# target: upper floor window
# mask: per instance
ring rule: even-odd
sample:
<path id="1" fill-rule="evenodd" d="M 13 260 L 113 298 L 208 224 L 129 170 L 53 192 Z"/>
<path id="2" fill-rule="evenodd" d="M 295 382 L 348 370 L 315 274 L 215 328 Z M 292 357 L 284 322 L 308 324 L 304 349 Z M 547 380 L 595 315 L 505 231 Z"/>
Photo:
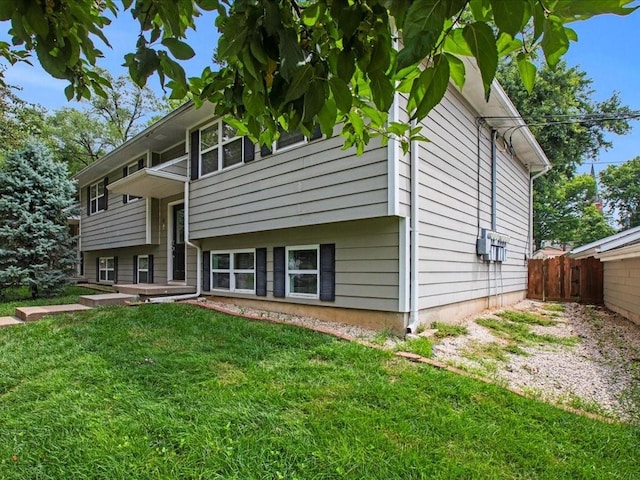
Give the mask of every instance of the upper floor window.
<path id="1" fill-rule="evenodd" d="M 213 123 L 200 129 L 200 174 L 204 175 L 224 169 L 242 163 L 245 157 L 245 143 L 242 137 L 238 137 L 234 128 L 220 120 Z"/>
<path id="2" fill-rule="evenodd" d="M 276 141 L 275 150 L 278 151 L 290 147 L 307 143 L 307 139 L 298 128 L 296 131 L 290 132 L 281 131 L 280 136 Z"/>
<path id="3" fill-rule="evenodd" d="M 144 168 L 144 161 L 145 160 L 141 159 L 131 164 L 124 168 L 123 177 L 130 175 Z M 131 195 L 127 195 L 123 197 L 124 204 L 141 198 L 143 197 Z"/>
<path id="4" fill-rule="evenodd" d="M 101 181 L 90 185 L 89 190 L 89 213 L 92 214 L 102 211 L 106 209 L 106 188 L 105 181 Z"/>

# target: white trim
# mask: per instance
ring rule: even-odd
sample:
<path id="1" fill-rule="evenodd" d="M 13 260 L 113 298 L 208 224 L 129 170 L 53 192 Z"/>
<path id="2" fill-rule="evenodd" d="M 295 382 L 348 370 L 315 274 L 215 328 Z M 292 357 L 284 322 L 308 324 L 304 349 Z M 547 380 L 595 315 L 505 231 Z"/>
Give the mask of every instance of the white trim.
<path id="1" fill-rule="evenodd" d="M 210 252 L 210 290 L 213 291 L 254 294 L 256 293 L 256 249 L 240 249 L 236 250 L 216 250 Z M 253 254 L 253 269 L 235 269 L 234 264 L 235 255 L 241 253 L 249 253 Z M 237 289 L 235 283 L 235 273 L 253 273 L 253 289 Z M 227 289 L 213 287 L 213 273 L 229 273 L 229 288 Z M 213 255 L 229 255 L 229 269 L 213 269 Z"/>
<path id="2" fill-rule="evenodd" d="M 420 222 L 419 215 L 420 211 L 418 202 L 420 198 L 418 191 L 420 170 L 419 166 L 420 158 L 418 150 L 419 146 L 419 141 L 412 141 L 410 147 L 411 173 L 411 199 L 410 222 L 410 306 L 409 323 L 406 327 L 407 330 L 413 333 L 417 332 L 419 324 L 419 313 L 420 309 L 419 305 L 420 291 L 419 281 L 420 253 Z M 415 120 L 410 126 L 415 126 Z"/>
<path id="3" fill-rule="evenodd" d="M 137 160 L 127 165 L 126 166 L 127 175 L 123 179 L 128 177 L 136 173 L 145 169 L 145 159 L 142 157 Z M 141 199 L 143 197 L 137 196 L 133 196 L 126 193 L 127 199 L 127 204 Z M 138 168 L 138 163 L 141 158 L 143 162 L 142 168 Z M 130 168 L 134 167 L 135 165 L 135 170 L 132 172 L 130 172 Z"/>
<path id="4" fill-rule="evenodd" d="M 297 298 L 318 299 L 320 295 L 320 247 L 319 243 L 314 245 L 298 245 L 285 247 L 285 296 L 291 298 Z M 289 251 L 298 251 L 300 250 L 316 250 L 316 258 L 317 268 L 314 270 L 307 269 L 301 270 L 289 270 Z M 317 290 L 316 294 L 298 293 L 290 293 L 290 274 L 310 275 L 315 274 L 317 278 L 316 289 Z"/>
<path id="5" fill-rule="evenodd" d="M 596 253 L 595 257 L 603 262 L 629 259 L 636 258 L 640 258 L 640 244 L 634 244 L 624 247 L 620 247 L 600 253 Z"/>
<path id="6" fill-rule="evenodd" d="M 167 203 L 167 229 L 166 233 L 167 253 L 167 282 L 170 282 L 174 284 L 187 285 L 188 273 L 188 263 L 187 259 L 188 257 L 186 245 L 186 232 L 185 235 L 185 280 L 175 280 L 172 278 L 173 274 L 173 258 L 171 246 L 173 234 L 173 214 L 172 210 L 173 206 L 180 204 L 185 204 L 185 200 L 183 199 Z M 185 225 L 188 220 L 186 217 L 186 209 L 185 212 Z"/>
<path id="7" fill-rule="evenodd" d="M 188 154 L 183 154 L 183 155 L 174 159 L 164 162 L 160 163 L 157 165 L 148 167 L 149 170 L 159 172 L 163 170 L 163 169 L 174 165 L 181 162 L 181 161 L 188 160 Z"/>
<path id="8" fill-rule="evenodd" d="M 300 131 L 300 129 L 297 129 L 293 132 L 282 132 L 280 133 L 291 133 L 298 132 L 303 135 L 303 140 L 293 144 L 288 145 L 284 147 L 280 148 L 277 147 L 277 143 L 279 138 L 273 141 L 272 148 L 272 154 L 284 152 L 306 145 L 310 142 L 309 138 Z"/>
<path id="9" fill-rule="evenodd" d="M 137 256 L 136 275 L 136 283 L 150 283 L 149 280 L 149 256 L 150 255 L 146 254 L 145 255 L 141 255 Z M 140 266 L 140 261 L 143 257 L 147 259 L 147 268 L 145 269 L 141 269 Z M 145 282 L 141 282 L 140 279 L 140 272 L 142 271 L 147 273 L 147 281 Z"/>
<path id="10" fill-rule="evenodd" d="M 398 164 L 399 159 L 398 154 L 398 142 L 395 137 L 390 139 L 387 145 L 387 152 L 388 157 L 387 161 L 388 169 L 387 174 L 388 186 L 388 215 L 399 215 L 400 210 L 398 190 L 399 181 L 398 180 L 399 173 Z M 388 123 L 398 121 L 399 115 L 399 103 L 398 105 L 399 94 L 395 91 L 391 108 L 389 114 Z"/>
<path id="11" fill-rule="evenodd" d="M 148 197 L 145 200 L 145 238 L 146 244 L 152 244 L 152 220 L 151 216 L 152 204 L 152 199 Z"/>
<path id="12" fill-rule="evenodd" d="M 105 191 L 107 187 L 104 186 L 104 178 L 97 182 L 93 183 L 89 185 L 89 199 L 88 199 L 90 207 L 89 208 L 89 216 L 92 216 L 98 213 L 106 210 L 107 202 L 105 199 L 105 208 L 101 209 L 99 208 L 100 198 L 103 198 L 105 195 Z M 98 186 L 102 184 L 103 186 L 103 191 L 102 195 L 98 195 Z M 95 185 L 96 189 L 96 197 L 92 197 L 92 189 Z M 97 210 L 93 211 L 93 203 L 94 199 L 96 202 L 96 209 Z"/>

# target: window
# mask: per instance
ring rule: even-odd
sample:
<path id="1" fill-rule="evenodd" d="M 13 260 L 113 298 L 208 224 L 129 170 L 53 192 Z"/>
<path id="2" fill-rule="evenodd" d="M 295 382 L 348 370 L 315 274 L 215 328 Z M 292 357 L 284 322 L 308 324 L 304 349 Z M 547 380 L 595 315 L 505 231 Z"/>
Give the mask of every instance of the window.
<path id="1" fill-rule="evenodd" d="M 313 246 L 298 246 L 286 248 L 286 296 L 297 297 L 318 298 L 319 290 L 319 245 Z"/>
<path id="2" fill-rule="evenodd" d="M 137 279 L 137 283 L 152 283 L 148 280 L 150 279 L 149 273 L 150 273 L 149 255 L 144 255 L 142 256 L 138 256 L 137 259 L 138 264 L 137 267 L 137 273 L 138 277 Z"/>
<path id="3" fill-rule="evenodd" d="M 115 262 L 114 257 L 100 257 L 98 264 L 98 280 L 101 282 L 115 282 Z"/>
<path id="4" fill-rule="evenodd" d="M 276 142 L 275 151 L 279 151 L 286 148 L 305 143 L 308 142 L 306 138 L 299 129 L 292 132 L 286 132 L 281 130 L 280 136 Z"/>
<path id="5" fill-rule="evenodd" d="M 105 188 L 105 182 L 101 181 L 91 185 L 89 188 L 89 206 L 90 204 L 89 212 L 91 215 L 101 211 L 105 210 L 106 201 Z"/>
<path id="6" fill-rule="evenodd" d="M 136 162 L 131 164 L 124 168 L 123 177 L 130 175 L 144 168 L 144 161 L 145 160 L 141 159 Z M 131 195 L 126 195 L 126 199 L 123 198 L 125 204 L 126 203 L 142 198 L 143 197 Z"/>
<path id="7" fill-rule="evenodd" d="M 218 171 L 243 163 L 245 156 L 245 143 L 242 137 L 238 137 L 234 128 L 222 121 L 218 121 L 205 127 L 200 130 L 200 174 L 203 175 Z"/>
<path id="8" fill-rule="evenodd" d="M 255 250 L 238 250 L 240 251 L 220 252 L 211 252 L 211 290 L 225 290 L 236 292 L 255 293 Z"/>

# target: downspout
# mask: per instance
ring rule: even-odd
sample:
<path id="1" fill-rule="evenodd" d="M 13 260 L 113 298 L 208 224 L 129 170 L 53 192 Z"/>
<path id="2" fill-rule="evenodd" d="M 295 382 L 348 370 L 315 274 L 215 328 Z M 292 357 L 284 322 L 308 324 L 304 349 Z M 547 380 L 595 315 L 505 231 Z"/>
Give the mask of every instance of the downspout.
<path id="1" fill-rule="evenodd" d="M 199 297 L 201 293 L 202 278 L 202 256 L 201 247 L 192 243 L 189 239 L 190 238 L 189 229 L 189 180 L 187 179 L 184 184 L 184 212 L 185 217 L 184 228 L 185 244 L 197 250 L 196 275 L 196 292 L 192 294 L 187 294 L 149 298 L 146 302 L 155 303 L 167 303 L 180 300 L 185 300 Z"/>
<path id="2" fill-rule="evenodd" d="M 547 173 L 552 167 L 548 164 L 546 164 L 543 170 L 534 175 L 530 177 L 529 200 L 529 230 L 528 234 L 529 252 L 529 259 L 533 256 L 534 249 L 533 240 L 533 193 L 534 181 L 541 176 Z"/>
<path id="3" fill-rule="evenodd" d="M 492 128 L 491 133 L 491 230 L 495 232 L 497 229 L 497 147 L 496 142 L 498 131 Z"/>
<path id="4" fill-rule="evenodd" d="M 410 309 L 409 324 L 406 330 L 407 333 L 414 333 L 418 331 L 419 317 L 419 309 L 418 305 L 419 295 L 419 274 L 418 270 L 419 262 L 419 223 L 418 218 L 419 208 L 418 201 L 419 197 L 418 193 L 419 161 L 419 156 L 418 152 L 419 146 L 418 141 L 412 140 L 410 144 L 411 178 L 410 240 Z M 417 125 L 415 119 L 412 123 L 412 129 Z"/>

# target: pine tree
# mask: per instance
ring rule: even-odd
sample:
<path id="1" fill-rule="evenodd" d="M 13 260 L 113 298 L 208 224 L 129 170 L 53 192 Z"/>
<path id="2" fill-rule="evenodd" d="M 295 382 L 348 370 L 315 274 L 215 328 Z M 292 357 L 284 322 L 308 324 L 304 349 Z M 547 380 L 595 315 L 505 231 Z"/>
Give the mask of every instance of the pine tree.
<path id="1" fill-rule="evenodd" d="M 73 204 L 75 188 L 73 182 L 67 179 L 67 166 L 55 162 L 49 150 L 41 143 L 30 143 L 22 150 L 8 154 L 0 171 L 0 292 L 9 287 L 28 286 L 33 298 L 57 294 L 66 283 L 75 262 L 75 254 L 67 223 L 68 211 Z"/>

